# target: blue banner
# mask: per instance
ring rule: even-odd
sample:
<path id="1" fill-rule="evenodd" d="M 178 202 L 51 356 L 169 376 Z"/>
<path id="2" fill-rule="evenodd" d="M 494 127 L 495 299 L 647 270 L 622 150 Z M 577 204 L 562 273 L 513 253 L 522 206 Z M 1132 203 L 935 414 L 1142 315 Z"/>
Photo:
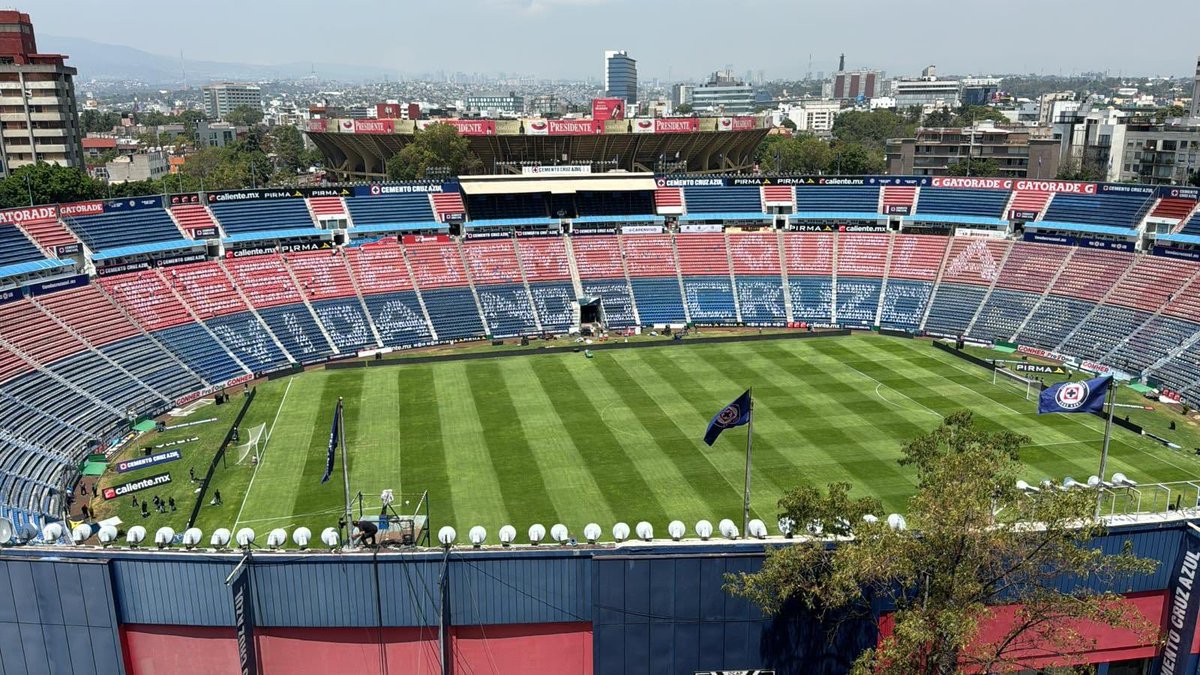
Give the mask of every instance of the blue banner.
<path id="1" fill-rule="evenodd" d="M 152 197 L 142 197 L 108 201 L 104 205 L 104 212 L 121 212 L 142 209 L 163 207 L 163 200 L 161 196 L 156 196 Z"/>
<path id="2" fill-rule="evenodd" d="M 1170 577 L 1163 625 L 1166 633 L 1162 648 L 1150 671 L 1154 675 L 1174 675 L 1191 671 L 1190 665 L 1192 644 L 1197 622 L 1197 611 L 1200 606 L 1200 588 L 1195 587 L 1197 569 L 1200 564 L 1200 537 L 1192 527 L 1187 527 Z"/>
<path id="3" fill-rule="evenodd" d="M 1200 261 L 1200 249 L 1189 249 L 1177 248 L 1169 246 L 1156 245 L 1153 250 L 1153 255 L 1186 260 Z"/>
<path id="4" fill-rule="evenodd" d="M 33 283 L 26 286 L 29 295 L 36 296 L 66 290 L 83 286 L 89 284 L 89 277 L 86 275 L 75 275 L 73 276 L 46 282 Z"/>
<path id="5" fill-rule="evenodd" d="M 233 581 L 231 585 L 239 661 L 241 675 L 257 675 L 258 671 L 254 630 L 255 626 L 253 597 L 251 592 L 249 566 L 244 566 L 240 572 Z"/>
<path id="6" fill-rule="evenodd" d="M 751 420 L 752 408 L 751 393 L 747 389 L 740 397 L 717 413 L 711 420 L 704 437 L 704 442 L 711 447 L 722 431 L 726 429 L 747 424 Z"/>
<path id="7" fill-rule="evenodd" d="M 1038 413 L 1091 413 L 1100 412 L 1103 408 L 1106 395 L 1112 383 L 1111 375 L 1080 382 L 1065 382 L 1053 385 L 1042 391 L 1039 397 Z"/>
<path id="8" fill-rule="evenodd" d="M 335 461 L 335 456 L 339 441 L 339 431 L 341 422 L 342 410 L 342 403 L 339 399 L 333 419 L 328 443 L 326 467 L 321 480 L 322 484 L 326 483 L 330 478 L 332 474 Z"/>

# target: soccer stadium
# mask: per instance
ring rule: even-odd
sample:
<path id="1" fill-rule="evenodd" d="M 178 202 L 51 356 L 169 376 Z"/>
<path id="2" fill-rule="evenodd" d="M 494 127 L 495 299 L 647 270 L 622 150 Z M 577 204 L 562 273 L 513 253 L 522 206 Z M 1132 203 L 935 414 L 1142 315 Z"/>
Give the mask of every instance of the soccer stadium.
<path id="1" fill-rule="evenodd" d="M 447 661 L 459 672 L 838 672 L 872 640 L 886 608 L 842 627 L 834 643 L 799 609 L 771 617 L 722 591 L 724 573 L 757 569 L 765 547 L 791 533 L 776 526 L 778 498 L 791 486 L 845 480 L 899 514 L 915 489 L 914 474 L 897 463 L 901 444 L 966 407 L 988 428 L 1017 430 L 1031 440 L 1020 450 L 1027 484 L 1082 485 L 1098 473 L 1104 417 L 1036 414 L 1042 386 L 1088 374 L 1116 374 L 1124 383 L 1105 477 L 1111 543 L 1169 562 L 1188 547 L 1186 518 L 1200 503 L 1200 430 L 1189 411 L 1200 393 L 1200 197 L 1196 190 L 1079 182 L 915 177 L 714 176 L 615 172 L 604 174 L 464 177 L 450 181 L 225 192 L 37 206 L 0 212 L 3 457 L 0 492 L 4 579 L 33 591 L 3 604 L 6 673 L 44 662 L 47 672 L 229 672 L 247 664 L 243 630 L 252 626 L 252 656 L 266 672 L 439 672 Z M 754 395 L 753 462 L 740 428 L 704 444 L 710 417 L 749 388 Z M 1171 592 L 1169 564 L 1117 589 L 1158 625 Z M 1153 659 L 1159 646 L 1110 630 L 1100 651 L 1071 655 L 1072 663 L 1106 664 Z M 346 520 L 377 522 L 384 552 L 339 551 L 353 533 Z M 52 649 L 66 632 L 89 646 Z M 749 529 L 743 519 L 744 475 L 749 486 Z"/>

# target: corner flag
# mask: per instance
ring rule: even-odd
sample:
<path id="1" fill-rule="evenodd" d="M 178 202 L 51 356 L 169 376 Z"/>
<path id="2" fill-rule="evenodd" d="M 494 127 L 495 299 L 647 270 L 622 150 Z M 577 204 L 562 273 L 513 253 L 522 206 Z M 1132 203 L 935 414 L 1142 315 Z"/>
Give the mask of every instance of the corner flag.
<path id="1" fill-rule="evenodd" d="M 1053 385 L 1042 392 L 1039 397 L 1038 413 L 1095 413 L 1103 410 L 1105 397 L 1112 383 L 1112 376 L 1104 376 L 1081 382 L 1066 382 Z"/>
<path id="2" fill-rule="evenodd" d="M 322 485 L 330 479 L 333 470 L 335 458 L 335 452 L 338 446 L 339 440 L 339 426 L 341 421 L 342 409 L 342 403 L 340 399 L 335 409 L 328 443 L 326 467 L 321 480 Z"/>
<path id="3" fill-rule="evenodd" d="M 715 415 L 708 426 L 703 441 L 711 447 L 722 431 L 729 428 L 747 424 L 751 418 L 751 398 L 750 391 L 748 390 L 738 398 Z"/>

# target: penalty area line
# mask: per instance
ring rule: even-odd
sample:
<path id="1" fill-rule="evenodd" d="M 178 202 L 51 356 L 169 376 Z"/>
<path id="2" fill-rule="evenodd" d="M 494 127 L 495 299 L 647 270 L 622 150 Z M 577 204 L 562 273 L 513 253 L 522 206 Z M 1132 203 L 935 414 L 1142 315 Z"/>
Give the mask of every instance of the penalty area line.
<path id="1" fill-rule="evenodd" d="M 264 461 L 265 453 L 267 449 L 274 430 L 293 382 L 295 378 L 290 378 L 286 387 L 272 424 L 268 431 L 261 450 L 259 454 L 259 461 L 255 464 L 250 481 L 248 485 L 232 529 L 236 534 L 236 529 L 252 489 L 258 471 Z"/>

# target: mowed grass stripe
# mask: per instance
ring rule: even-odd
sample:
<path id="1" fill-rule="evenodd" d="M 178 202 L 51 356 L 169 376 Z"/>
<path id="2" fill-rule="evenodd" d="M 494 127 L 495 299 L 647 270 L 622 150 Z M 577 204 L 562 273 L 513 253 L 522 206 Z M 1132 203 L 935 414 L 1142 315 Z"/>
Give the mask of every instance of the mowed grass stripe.
<path id="1" fill-rule="evenodd" d="M 539 462 L 528 441 L 504 379 L 505 375 L 498 360 L 467 362 L 466 373 L 476 411 L 486 430 L 482 437 L 508 513 L 516 522 L 532 524 L 556 512 L 549 497 L 543 472 L 544 468 Z"/>
<path id="2" fill-rule="evenodd" d="M 350 478 L 350 498 L 354 497 L 357 491 L 354 479 L 356 467 L 367 468 L 376 463 L 374 458 L 367 456 L 349 443 L 354 437 L 354 431 L 363 424 L 364 416 L 361 402 L 365 378 L 348 370 L 330 371 L 319 399 L 319 407 L 309 439 L 307 457 L 294 493 L 293 513 L 345 509 L 345 485 L 342 462 L 346 461 L 346 470 Z M 339 442 L 332 474 L 326 484 L 320 482 L 327 465 L 329 433 L 339 396 L 344 398 L 343 415 L 346 444 Z"/>
<path id="3" fill-rule="evenodd" d="M 534 371 L 562 357 L 551 359 L 505 359 L 496 361 L 514 413 L 514 423 L 518 425 L 527 443 L 531 457 L 539 467 L 545 484 L 544 488 L 554 509 L 553 513 L 544 513 L 539 520 L 548 527 L 557 520 L 563 520 L 575 533 L 580 533 L 589 519 L 611 523 L 613 516 L 612 506 L 607 500 L 608 495 L 598 486 L 594 472 L 590 471 L 580 448 L 574 441 L 552 403 L 552 398 L 565 388 L 563 382 L 546 389 Z"/>
<path id="4" fill-rule="evenodd" d="M 538 361 L 532 372 L 548 395 L 547 402 L 561 423 L 563 431 L 569 436 L 578 452 L 583 466 L 590 474 L 609 513 L 615 520 L 639 518 L 660 522 L 668 517 L 640 470 L 635 456 L 631 455 L 604 422 L 590 394 L 597 394 L 597 387 L 589 386 L 596 376 L 578 378 L 566 366 L 563 358 L 545 358 Z M 575 507 L 579 509 L 588 508 L 584 503 L 576 502 Z"/>
<path id="5" fill-rule="evenodd" d="M 453 523 L 453 502 L 442 430 L 442 418 L 438 413 L 439 401 L 435 390 L 433 368 L 428 365 L 412 365 L 398 368 L 390 378 L 393 387 L 397 392 L 399 408 L 395 424 L 389 433 L 400 456 L 398 464 L 400 475 L 394 488 L 415 500 L 420 492 L 428 491 L 431 509 L 436 509 L 439 517 Z M 403 502 L 394 508 L 411 513 L 417 502 L 413 500 L 406 508 Z"/>
<path id="6" fill-rule="evenodd" d="M 492 523 L 503 524 L 511 521 L 493 462 L 501 460 L 492 456 L 484 439 L 484 426 L 476 409 L 466 369 L 468 362 L 449 362 L 432 368 L 436 404 L 435 411 L 442 431 L 440 447 L 434 446 L 429 450 L 444 453 L 450 491 L 448 503 L 439 502 L 431 505 L 431 510 L 436 509 L 435 526 L 444 523 Z"/>
<path id="7" fill-rule="evenodd" d="M 613 385 L 603 373 L 616 365 L 611 353 L 598 353 L 590 363 L 586 359 L 573 363 L 567 360 L 562 361 L 581 388 L 607 432 L 620 446 L 624 455 L 630 458 L 630 464 L 626 471 L 640 475 L 662 512 L 681 518 L 688 514 L 706 514 L 710 497 L 696 488 L 663 444 L 663 439 L 646 427 L 630 403 L 627 392 L 622 387 Z M 622 520 L 636 519 L 638 513 L 632 509 L 638 498 L 634 497 L 618 512 L 634 514 Z M 619 497 L 624 501 L 628 496 L 620 492 Z"/>

